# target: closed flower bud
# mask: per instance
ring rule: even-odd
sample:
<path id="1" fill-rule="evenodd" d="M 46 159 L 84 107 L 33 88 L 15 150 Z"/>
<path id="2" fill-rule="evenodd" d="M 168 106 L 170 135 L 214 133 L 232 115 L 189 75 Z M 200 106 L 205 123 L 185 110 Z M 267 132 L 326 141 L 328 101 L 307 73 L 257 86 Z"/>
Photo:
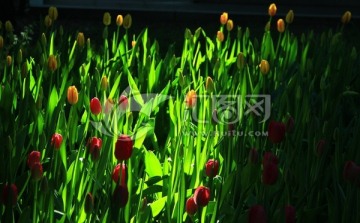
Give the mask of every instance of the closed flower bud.
<path id="1" fill-rule="evenodd" d="M 194 197 L 190 197 L 186 202 L 186 211 L 189 216 L 192 216 L 197 212 L 198 208 L 198 207 L 195 202 Z"/>
<path id="2" fill-rule="evenodd" d="M 266 213 L 264 207 L 260 205 L 254 205 L 249 209 L 248 216 L 248 223 L 266 223 L 267 221 Z"/>
<path id="3" fill-rule="evenodd" d="M 52 20 L 49 15 L 46 15 L 45 19 L 44 20 L 44 24 L 48 29 L 52 24 Z"/>
<path id="4" fill-rule="evenodd" d="M 49 16 L 52 20 L 53 21 L 57 20 L 58 16 L 58 11 L 56 7 L 52 6 L 50 8 L 49 6 L 48 13 Z"/>
<path id="5" fill-rule="evenodd" d="M 295 223 L 296 221 L 296 212 L 295 208 L 291 205 L 287 205 L 286 207 L 285 205 L 285 223 Z"/>
<path id="6" fill-rule="evenodd" d="M 211 178 L 215 177 L 218 173 L 219 169 L 219 162 L 217 160 L 211 159 L 210 160 L 209 159 L 205 165 L 205 172 L 207 176 Z"/>
<path id="7" fill-rule="evenodd" d="M 109 26 L 111 23 L 111 16 L 109 12 L 105 12 L 103 16 L 103 23 L 105 26 Z"/>
<path id="8" fill-rule="evenodd" d="M 192 38 L 192 34 L 190 29 L 186 28 L 185 31 L 185 39 L 190 40 Z"/>
<path id="9" fill-rule="evenodd" d="M 268 128 L 268 138 L 271 142 L 275 144 L 278 143 L 282 142 L 284 140 L 285 136 L 286 127 L 284 123 L 280 122 L 270 121 Z"/>
<path id="10" fill-rule="evenodd" d="M 118 137 L 118 138 L 115 145 L 115 149 L 114 153 L 117 160 L 121 161 L 123 160 L 127 160 L 131 157 L 133 148 L 133 142 L 130 136 L 126 135 L 122 135 Z"/>
<path id="11" fill-rule="evenodd" d="M 48 67 L 50 71 L 54 72 L 57 68 L 57 60 L 55 56 L 54 55 L 50 55 L 48 59 Z"/>
<path id="12" fill-rule="evenodd" d="M 51 140 L 51 144 L 54 148 L 55 150 L 59 150 L 61 146 L 63 139 L 62 135 L 58 133 L 54 133 L 52 136 Z"/>
<path id="13" fill-rule="evenodd" d="M 33 167 L 35 163 L 39 163 L 41 158 L 41 153 L 38 151 L 33 151 L 29 153 L 27 160 L 27 167 L 28 165 L 29 169 L 33 169 L 31 168 Z"/>
<path id="14" fill-rule="evenodd" d="M 132 40 L 131 45 L 133 47 L 135 47 L 136 43 L 136 41 L 134 40 Z"/>
<path id="15" fill-rule="evenodd" d="M 267 60 L 261 60 L 261 62 L 259 66 L 260 68 L 260 72 L 264 75 L 268 74 L 270 70 L 270 68 L 269 64 Z"/>
<path id="16" fill-rule="evenodd" d="M 228 13 L 227 12 L 223 12 L 220 17 L 220 23 L 223 25 L 227 24 L 228 20 Z"/>
<path id="17" fill-rule="evenodd" d="M 351 161 L 347 161 L 344 166 L 343 172 L 343 176 L 344 180 L 349 182 L 352 183 L 356 183 L 358 186 L 360 183 L 360 168 L 355 162 Z"/>
<path id="18" fill-rule="evenodd" d="M 78 92 L 76 87 L 74 86 L 69 86 L 67 92 L 67 98 L 68 102 L 72 105 L 75 105 L 78 101 Z"/>
<path id="19" fill-rule="evenodd" d="M 119 99 L 119 105 L 120 109 L 124 111 L 129 107 L 129 103 L 128 99 L 125 95 L 121 95 Z"/>
<path id="20" fill-rule="evenodd" d="M 124 18 L 123 22 L 123 26 L 125 29 L 129 29 L 131 27 L 132 23 L 132 18 L 130 14 L 127 14 Z"/>
<path id="21" fill-rule="evenodd" d="M 341 22 L 344 24 L 346 24 L 350 22 L 351 18 L 351 12 L 350 11 L 346 11 L 343 15 L 341 19 Z"/>
<path id="22" fill-rule="evenodd" d="M 278 177 L 278 173 L 279 173 L 277 164 L 270 162 L 266 163 L 263 166 L 262 179 L 263 184 L 268 185 L 272 185 L 276 183 Z"/>
<path id="23" fill-rule="evenodd" d="M 105 76 L 104 75 L 101 79 L 101 86 L 100 86 L 102 91 L 105 91 L 107 89 L 108 85 L 108 78 Z"/>
<path id="24" fill-rule="evenodd" d="M 77 45 L 81 48 L 83 48 L 85 44 L 85 40 L 84 35 L 82 32 L 79 32 L 77 36 Z"/>
<path id="25" fill-rule="evenodd" d="M 240 52 L 237 57 L 237 68 L 241 70 L 245 67 L 245 57 L 243 53 L 241 52 Z"/>
<path id="26" fill-rule="evenodd" d="M 94 200 L 93 196 L 90 192 L 86 194 L 85 201 L 84 209 L 86 214 L 91 214 L 94 208 Z"/>
<path id="27" fill-rule="evenodd" d="M 270 4 L 270 5 L 268 9 L 268 12 L 269 16 L 273 17 L 274 16 L 276 15 L 277 9 L 276 5 L 274 3 Z"/>
<path id="28" fill-rule="evenodd" d="M 118 15 L 116 19 L 116 22 L 117 26 L 121 26 L 123 23 L 123 16 L 122 15 Z"/>
<path id="29" fill-rule="evenodd" d="M 31 176 L 33 180 L 37 181 L 41 180 L 41 179 L 43 175 L 43 168 L 41 163 L 40 162 L 36 162 L 36 164 L 35 162 L 31 169 Z"/>
<path id="30" fill-rule="evenodd" d="M 320 157 L 324 152 L 326 144 L 326 141 L 323 139 L 322 139 L 318 141 L 316 145 L 315 150 L 316 155 Z"/>
<path id="31" fill-rule="evenodd" d="M 231 31 L 232 30 L 234 25 L 233 26 L 233 21 L 230 19 L 229 19 L 226 24 L 226 27 L 228 31 Z"/>
<path id="32" fill-rule="evenodd" d="M 224 33 L 221 31 L 217 31 L 217 39 L 219 42 L 223 42 L 224 40 Z"/>
<path id="33" fill-rule="evenodd" d="M 289 12 L 287 14 L 285 19 L 286 23 L 291 24 L 292 23 L 294 18 L 294 14 L 293 10 L 289 10 Z"/>
<path id="34" fill-rule="evenodd" d="M 3 188 L 2 193 L 2 199 L 1 199 L 3 204 L 7 206 L 15 206 L 17 202 L 18 193 L 17 186 L 14 184 L 8 185 L 10 184 L 6 184 Z"/>
<path id="35" fill-rule="evenodd" d="M 195 202 L 199 207 L 203 207 L 207 205 L 209 203 L 210 197 L 210 189 L 206 187 L 202 186 L 200 186 L 195 190 L 194 194 L 194 198 Z"/>
<path id="36" fill-rule="evenodd" d="M 187 94 L 185 99 L 185 103 L 187 107 L 191 109 L 191 108 L 195 107 L 197 99 L 197 95 L 195 91 L 194 90 L 190 90 Z"/>
<path id="37" fill-rule="evenodd" d="M 124 164 L 117 164 L 113 170 L 112 175 L 112 179 L 115 183 L 119 183 L 124 186 L 126 186 L 126 180 L 127 174 L 126 176 L 127 170 L 126 165 Z M 121 170 L 121 184 L 119 180 L 120 178 L 120 168 Z"/>
<path id="38" fill-rule="evenodd" d="M 114 208 L 117 209 L 125 207 L 128 201 L 129 193 L 127 187 L 123 185 L 118 185 L 115 189 L 112 196 L 112 205 L 114 205 Z"/>
<path id="39" fill-rule="evenodd" d="M 253 164 L 257 164 L 259 160 L 259 154 L 256 148 L 251 148 L 249 152 L 248 161 L 249 163 Z"/>
<path id="40" fill-rule="evenodd" d="M 0 34 L 0 50 L 3 48 L 4 44 L 4 40 L 2 36 Z"/>
<path id="41" fill-rule="evenodd" d="M 95 97 L 91 99 L 90 104 L 90 109 L 92 114 L 97 115 L 101 113 L 102 109 L 102 107 L 100 101 L 97 97 Z"/>
<path id="42" fill-rule="evenodd" d="M 12 24 L 9 20 L 5 22 L 5 29 L 7 32 L 8 33 L 13 33 L 13 25 Z"/>
<path id="43" fill-rule="evenodd" d="M 89 148 L 89 153 L 92 154 L 95 152 L 96 153 L 100 150 L 102 146 L 102 142 L 101 138 L 96 137 L 93 137 L 89 138 L 89 139 L 87 143 L 87 147 Z"/>
<path id="44" fill-rule="evenodd" d="M 11 66 L 12 64 L 12 58 L 9 54 L 6 58 L 6 62 L 8 66 Z"/>
<path id="45" fill-rule="evenodd" d="M 283 19 L 278 19 L 277 24 L 277 30 L 281 33 L 283 33 L 285 30 L 285 24 Z"/>
<path id="46" fill-rule="evenodd" d="M 205 86 L 206 90 L 208 93 L 212 93 L 214 90 L 214 83 L 212 78 L 211 77 L 207 77 Z"/>

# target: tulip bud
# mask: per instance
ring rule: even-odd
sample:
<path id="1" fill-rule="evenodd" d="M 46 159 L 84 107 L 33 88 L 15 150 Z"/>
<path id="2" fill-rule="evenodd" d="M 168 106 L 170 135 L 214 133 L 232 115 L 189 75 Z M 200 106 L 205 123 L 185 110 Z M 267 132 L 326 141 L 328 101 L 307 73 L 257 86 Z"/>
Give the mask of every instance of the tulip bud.
<path id="1" fill-rule="evenodd" d="M 268 130 L 268 138 L 272 143 L 277 144 L 275 143 L 280 143 L 285 137 L 286 127 L 284 123 L 272 121 L 269 123 Z"/>
<path id="2" fill-rule="evenodd" d="M 264 75 L 268 74 L 270 70 L 270 68 L 269 64 L 267 60 L 261 60 L 261 62 L 259 66 L 260 68 L 260 72 Z"/>
<path id="3" fill-rule="evenodd" d="M 185 39 L 190 40 L 192 38 L 192 34 L 190 29 L 186 28 L 185 31 Z"/>
<path id="4" fill-rule="evenodd" d="M 233 21 L 230 19 L 229 19 L 226 24 L 226 27 L 228 31 L 231 31 L 232 30 L 234 25 L 233 26 Z"/>
<path id="5" fill-rule="evenodd" d="M 123 16 L 122 15 L 118 15 L 116 19 L 116 22 L 117 26 L 121 26 L 123 23 Z"/>
<path id="6" fill-rule="evenodd" d="M 49 28 L 52 24 L 52 20 L 49 15 L 46 15 L 45 20 L 44 18 L 44 23 L 47 28 Z"/>
<path id="7" fill-rule="evenodd" d="M 103 76 L 101 79 L 101 86 L 100 86 L 102 91 L 105 91 L 107 89 L 108 85 L 108 80 L 106 76 Z"/>
<path id="8" fill-rule="evenodd" d="M 264 166 L 263 164 L 262 180 L 263 184 L 268 185 L 272 185 L 276 183 L 278 177 L 278 173 L 279 173 L 277 164 L 276 164 L 272 162 L 268 162 L 267 164 L 266 162 Z"/>
<path id="9" fill-rule="evenodd" d="M 195 107 L 197 99 L 197 96 L 195 91 L 194 90 L 190 90 L 187 94 L 185 99 L 185 103 L 187 107 L 191 109 L 191 108 Z"/>
<path id="10" fill-rule="evenodd" d="M 79 32 L 77 36 L 77 45 L 81 48 L 83 48 L 85 44 L 85 40 L 84 35 L 82 32 Z"/>
<path id="11" fill-rule="evenodd" d="M 41 153 L 38 151 L 33 151 L 28 155 L 27 162 L 27 167 L 28 165 L 29 169 L 32 169 L 35 163 L 39 163 L 41 158 Z"/>
<path id="12" fill-rule="evenodd" d="M 8 66 L 11 66 L 12 64 L 12 58 L 9 54 L 6 58 L 6 62 Z"/>
<path id="13" fill-rule="evenodd" d="M 87 194 L 85 198 L 85 204 L 84 209 L 86 214 L 91 214 L 92 210 L 93 212 L 94 206 L 94 200 L 93 196 L 90 192 L 88 193 Z"/>
<path id="14" fill-rule="evenodd" d="M 37 163 L 34 163 L 31 169 L 31 176 L 33 180 L 37 181 L 41 180 L 41 179 L 43 175 L 43 168 L 41 163 L 39 162 L 35 162 Z"/>
<path id="15" fill-rule="evenodd" d="M 248 216 L 248 223 L 266 223 L 267 221 L 266 213 L 264 207 L 260 205 L 254 205 L 249 209 Z"/>
<path id="16" fill-rule="evenodd" d="M 122 135 L 118 137 L 118 138 L 115 145 L 115 149 L 114 153 L 117 160 L 121 161 L 123 160 L 127 160 L 131 157 L 133 148 L 133 142 L 130 136 L 126 135 Z"/>
<path id="17" fill-rule="evenodd" d="M 269 32 L 271 27 L 271 25 L 270 21 L 268 21 L 265 26 L 264 30 L 267 32 Z"/>
<path id="18" fill-rule="evenodd" d="M 0 50 L 3 48 L 4 44 L 4 40 L 2 36 L 0 34 Z"/>
<path id="19" fill-rule="evenodd" d="M 51 140 L 51 144 L 54 148 L 55 150 L 59 150 L 61 146 L 63 139 L 62 135 L 58 133 L 54 133 L 52 136 Z"/>
<path id="20" fill-rule="evenodd" d="M 126 204 L 128 201 L 129 193 L 127 187 L 122 185 L 118 185 L 115 189 L 112 196 L 112 203 L 116 209 L 118 209 L 126 206 Z"/>
<path id="21" fill-rule="evenodd" d="M 283 19 L 278 19 L 277 24 L 277 30 L 281 33 L 283 33 L 285 30 L 285 24 Z"/>
<path id="22" fill-rule="evenodd" d="M 208 76 L 206 80 L 206 84 L 205 86 L 206 90 L 208 93 L 212 93 L 214 90 L 214 83 L 212 78 Z"/>
<path id="23" fill-rule="evenodd" d="M 52 20 L 53 21 L 57 20 L 58 16 L 58 11 L 56 7 L 52 6 L 50 8 L 49 6 L 48 13 L 49 16 Z"/>
<path id="24" fill-rule="evenodd" d="M 263 166 L 268 163 L 273 163 L 277 165 L 279 162 L 278 157 L 272 153 L 270 152 L 265 152 L 264 157 L 263 155 L 263 160 L 262 162 Z"/>
<path id="25" fill-rule="evenodd" d="M 5 29 L 7 32 L 8 33 L 13 33 L 13 25 L 12 24 L 9 20 L 5 22 Z"/>
<path id="26" fill-rule="evenodd" d="M 285 19 L 286 23 L 291 24 L 292 23 L 294 18 L 294 14 L 293 10 L 289 10 L 289 12 L 287 14 Z"/>
<path id="27" fill-rule="evenodd" d="M 119 99 L 119 105 L 121 110 L 125 111 L 129 106 L 128 98 L 124 95 L 121 95 Z"/>
<path id="28" fill-rule="evenodd" d="M 296 221 L 296 212 L 295 208 L 291 205 L 287 205 L 286 207 L 285 205 L 285 223 L 295 223 Z"/>
<path id="29" fill-rule="evenodd" d="M 105 12 L 103 16 L 103 23 L 105 26 L 109 26 L 111 23 L 111 16 L 109 12 Z"/>
<path id="30" fill-rule="evenodd" d="M 359 184 L 360 182 L 360 168 L 355 162 L 351 161 L 347 161 L 345 164 L 343 171 L 343 176 L 344 180 L 350 182 L 350 183 L 354 183 Z"/>
<path id="31" fill-rule="evenodd" d="M 346 11 L 343 15 L 341 19 L 341 22 L 344 24 L 346 24 L 350 22 L 351 18 L 351 12 L 350 11 Z"/>
<path id="32" fill-rule="evenodd" d="M 128 14 L 124 17 L 123 24 L 123 25 L 125 29 L 129 29 L 131 27 L 132 23 L 132 18 L 130 14 Z"/>
<path id="33" fill-rule="evenodd" d="M 89 148 L 89 153 L 92 154 L 97 151 L 101 151 L 100 150 L 102 146 L 102 142 L 101 138 L 96 137 L 93 137 L 89 138 L 89 139 L 87 143 L 87 147 Z"/>
<path id="34" fill-rule="evenodd" d="M 237 68 L 241 70 L 245 67 L 245 57 L 243 53 L 241 51 L 237 56 Z"/>
<path id="35" fill-rule="evenodd" d="M 223 42 L 224 40 L 224 33 L 221 31 L 217 31 L 217 39 L 219 42 Z"/>
<path id="36" fill-rule="evenodd" d="M 48 67 L 50 71 L 54 72 L 57 68 L 57 60 L 55 56 L 54 55 L 50 55 L 48 59 Z"/>
<path id="37" fill-rule="evenodd" d="M 273 3 L 271 4 L 270 5 L 268 9 L 268 12 L 269 16 L 273 17 L 273 15 L 274 17 L 277 11 L 277 8 L 275 4 Z"/>
<path id="38" fill-rule="evenodd" d="M 75 105 L 78 101 L 78 92 L 76 87 L 74 86 L 69 86 L 68 89 L 67 94 L 67 98 L 68 102 L 72 105 Z"/>
<path id="39" fill-rule="evenodd" d="M 210 197 L 210 189 L 206 187 L 202 186 L 200 186 L 195 190 L 194 195 L 195 204 L 199 206 L 199 207 L 203 207 L 207 205 L 209 203 Z"/>
<path id="40" fill-rule="evenodd" d="M 223 12 L 220 17 L 220 23 L 223 25 L 227 24 L 228 20 L 228 13 L 227 12 Z"/>
<path id="41" fill-rule="evenodd" d="M 95 97 L 91 99 L 90 104 L 90 109 L 92 114 L 97 115 L 101 113 L 102 109 L 100 101 L 97 97 Z"/>
<path id="42" fill-rule="evenodd" d="M 207 176 L 211 178 L 215 177 L 218 173 L 219 169 L 219 162 L 217 160 L 211 159 L 210 160 L 209 159 L 205 165 L 205 172 Z"/>
<path id="43" fill-rule="evenodd" d="M 189 216 L 192 216 L 197 212 L 198 208 L 198 207 L 195 202 L 194 197 L 190 197 L 186 202 L 186 211 Z"/>
<path id="44" fill-rule="evenodd" d="M 127 170 L 126 165 L 124 164 L 117 164 L 113 170 L 112 175 L 112 180 L 116 183 L 118 183 L 120 178 L 120 168 L 121 170 L 121 183 L 120 183 L 121 185 L 126 186 L 126 180 L 127 174 L 126 176 Z"/>
<path id="45" fill-rule="evenodd" d="M 257 164 L 259 160 L 259 154 L 256 148 L 251 148 L 249 152 L 248 162 L 250 162 L 252 164 Z"/>
<path id="46" fill-rule="evenodd" d="M 134 40 L 132 40 L 131 45 L 133 47 L 135 47 L 136 43 L 136 41 Z"/>
<path id="47" fill-rule="evenodd" d="M 3 204 L 7 206 L 15 206 L 17 202 L 18 193 L 17 186 L 14 184 L 8 185 L 10 184 L 6 184 L 3 188 L 2 193 L 2 199 L 1 199 Z"/>

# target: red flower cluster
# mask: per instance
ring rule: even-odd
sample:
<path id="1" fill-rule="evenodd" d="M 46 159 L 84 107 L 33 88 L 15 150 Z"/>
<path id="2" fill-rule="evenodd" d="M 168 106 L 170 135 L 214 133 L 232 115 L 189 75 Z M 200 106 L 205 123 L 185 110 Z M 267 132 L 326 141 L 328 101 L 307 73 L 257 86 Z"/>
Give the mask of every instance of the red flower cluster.
<path id="1" fill-rule="evenodd" d="M 271 142 L 275 144 L 278 143 L 282 142 L 285 137 L 286 127 L 286 126 L 284 123 L 280 122 L 270 121 L 268 128 L 268 137 Z"/>
<path id="2" fill-rule="evenodd" d="M 210 189 L 204 186 L 199 186 L 195 191 L 193 196 L 188 199 L 186 203 L 186 212 L 191 216 L 195 214 L 198 208 L 198 207 L 202 207 L 206 206 L 209 202 L 210 198 Z"/>
<path id="3" fill-rule="evenodd" d="M 263 160 L 263 165 L 262 180 L 265 185 L 272 185 L 276 183 L 278 176 L 279 173 L 278 168 L 278 159 L 275 155 L 270 152 L 266 152 L 264 155 Z"/>
<path id="4" fill-rule="evenodd" d="M 128 160 L 131 157 L 133 148 L 133 142 L 130 136 L 124 135 L 120 135 L 122 136 L 119 136 L 115 145 L 115 152 L 114 152 L 116 159 L 120 161 L 124 160 Z"/>
<path id="5" fill-rule="evenodd" d="M 215 177 L 218 173 L 219 169 L 219 162 L 217 160 L 211 159 L 210 160 L 209 159 L 205 165 L 205 172 L 207 176 L 211 178 Z"/>
<path id="6" fill-rule="evenodd" d="M 121 170 L 121 185 L 126 186 L 126 180 L 127 174 L 126 176 L 127 170 L 126 165 L 124 164 L 117 164 L 113 170 L 112 175 L 112 180 L 116 183 L 120 182 L 119 181 L 119 180 L 120 168 Z"/>
<path id="7" fill-rule="evenodd" d="M 41 162 L 40 163 L 41 153 L 38 151 L 33 151 L 28 155 L 27 164 L 31 172 L 31 177 L 36 181 L 40 180 L 42 178 L 43 174 L 43 168 Z"/>
<path id="8" fill-rule="evenodd" d="M 14 184 L 7 184 L 3 187 L 2 192 L 1 203 L 2 203 L 7 206 L 15 206 L 17 202 L 18 193 L 17 186 Z"/>
<path id="9" fill-rule="evenodd" d="M 100 152 L 102 144 L 102 140 L 100 138 L 94 137 L 90 137 L 92 138 L 89 138 L 87 145 L 89 149 L 89 154 L 90 152 L 93 161 L 97 161 L 98 160 L 100 156 Z"/>

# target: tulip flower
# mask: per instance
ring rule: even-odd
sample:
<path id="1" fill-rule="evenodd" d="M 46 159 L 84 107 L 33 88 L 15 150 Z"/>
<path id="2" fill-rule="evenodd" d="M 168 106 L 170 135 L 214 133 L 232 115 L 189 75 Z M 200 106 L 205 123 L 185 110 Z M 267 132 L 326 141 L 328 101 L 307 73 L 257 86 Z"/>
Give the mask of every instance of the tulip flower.
<path id="1" fill-rule="evenodd" d="M 269 16 L 273 17 L 274 16 L 276 15 L 277 9 L 276 4 L 272 3 L 272 5 L 271 3 L 268 9 L 268 12 Z"/>
<path id="2" fill-rule="evenodd" d="M 254 205 L 249 209 L 248 218 L 248 223 L 265 223 L 267 222 L 266 213 L 264 207 L 260 205 Z"/>
<path id="3" fill-rule="evenodd" d="M 287 205 L 285 208 L 285 223 L 295 223 L 296 221 L 296 212 L 295 208 L 291 205 Z"/>
<path id="4" fill-rule="evenodd" d="M 88 141 L 87 145 L 89 148 L 89 153 L 91 154 L 92 158 L 94 161 L 98 160 L 100 153 L 100 152 L 102 145 L 102 140 L 99 138 L 95 137 L 91 137 Z"/>
<path id="5" fill-rule="evenodd" d="M 103 16 L 103 23 L 105 26 L 109 26 L 111 23 L 111 16 L 109 12 L 105 12 Z"/>
<path id="6" fill-rule="evenodd" d="M 50 71 L 54 72 L 57 68 L 57 60 L 55 56 L 54 55 L 50 55 L 48 59 L 48 67 Z"/>
<path id="7" fill-rule="evenodd" d="M 120 182 L 119 181 L 120 168 L 121 170 L 121 185 L 127 186 L 126 185 L 126 178 L 127 174 L 126 176 L 127 169 L 125 164 L 117 164 L 113 170 L 112 175 L 112 180 L 116 183 Z"/>
<path id="8" fill-rule="evenodd" d="M 112 204 L 113 204 L 115 208 L 121 208 L 126 206 L 126 204 L 128 201 L 129 194 L 128 189 L 127 187 L 122 185 L 118 185 L 115 189 L 112 196 Z"/>
<path id="9" fill-rule="evenodd" d="M 195 107 L 197 99 L 197 96 L 195 91 L 194 90 L 190 90 L 187 94 L 185 100 L 186 105 L 188 108 L 192 108 Z"/>
<path id="10" fill-rule="evenodd" d="M 49 6 L 48 13 L 49 17 L 54 21 L 58 18 L 58 11 L 56 7 L 52 6 L 50 8 Z"/>
<path id="11" fill-rule="evenodd" d="M 350 11 L 346 11 L 343 15 L 341 19 L 341 22 L 344 24 L 346 24 L 350 22 L 351 18 L 351 12 Z"/>
<path id="12" fill-rule="evenodd" d="M 281 33 L 283 33 L 285 30 L 285 24 L 283 19 L 278 19 L 277 24 L 277 30 Z"/>
<path id="13" fill-rule="evenodd" d="M 118 138 L 115 145 L 115 152 L 114 152 L 116 159 L 120 161 L 124 160 L 128 160 L 131 157 L 133 148 L 133 142 L 130 136 L 124 135 L 122 135 L 118 137 Z"/>
<path id="14" fill-rule="evenodd" d="M 268 128 L 268 138 L 271 142 L 275 144 L 278 143 L 282 142 L 285 137 L 286 128 L 285 124 L 280 122 L 270 121 Z"/>
<path id="15" fill-rule="evenodd" d="M 35 163 L 39 163 L 41 158 L 41 153 L 38 151 L 33 151 L 31 152 L 30 152 L 29 156 L 28 154 L 27 164 L 30 170 L 31 168 L 32 170 L 32 166 L 33 167 Z"/>
<path id="16" fill-rule="evenodd" d="M 102 109 L 102 107 L 100 101 L 97 97 L 95 97 L 91 99 L 90 104 L 90 109 L 92 114 L 97 115 L 101 113 Z"/>
<path id="17" fill-rule="evenodd" d="M 2 36 L 0 34 L 0 50 L 3 48 L 4 44 L 4 40 Z"/>
<path id="18" fill-rule="evenodd" d="M 241 70 L 245 67 L 245 58 L 244 53 L 240 52 L 237 56 L 237 68 Z"/>
<path id="19" fill-rule="evenodd" d="M 44 21 L 44 23 L 45 27 L 49 28 L 52 24 L 52 20 L 50 16 L 48 15 L 46 15 Z"/>
<path id="20" fill-rule="evenodd" d="M 224 40 L 224 33 L 221 31 L 217 31 L 217 39 L 219 42 L 223 42 Z"/>
<path id="21" fill-rule="evenodd" d="M 210 197 L 210 189 L 206 187 L 202 186 L 200 186 L 195 190 L 194 194 L 194 198 L 195 202 L 199 207 L 203 207 L 207 205 L 209 203 Z"/>
<path id="22" fill-rule="evenodd" d="M 108 78 L 105 76 L 104 75 L 101 79 L 101 83 L 100 86 L 102 91 L 105 91 L 107 89 L 108 85 Z"/>
<path id="23" fill-rule="evenodd" d="M 344 166 L 343 172 L 343 176 L 344 180 L 345 180 L 351 183 L 355 183 L 359 185 L 360 185 L 360 168 L 355 162 L 351 161 L 347 161 Z"/>
<path id="24" fill-rule="evenodd" d="M 262 164 L 264 165 L 268 163 L 273 163 L 277 165 L 279 162 L 278 157 L 272 153 L 270 152 L 265 152 L 265 155 L 264 153 Z"/>
<path id="25" fill-rule="evenodd" d="M 83 32 L 79 32 L 77 36 L 77 43 L 80 48 L 83 48 L 85 44 L 85 39 L 84 34 Z"/>
<path id="26" fill-rule="evenodd" d="M 223 25 L 227 24 L 228 18 L 228 13 L 227 12 L 223 12 L 220 16 L 220 23 Z"/>
<path id="27" fill-rule="evenodd" d="M 260 68 L 260 72 L 264 75 L 268 74 L 270 70 L 270 68 L 269 64 L 267 60 L 261 60 L 259 67 Z"/>
<path id="28" fill-rule="evenodd" d="M 17 186 L 14 184 L 8 185 L 10 184 L 7 184 L 3 187 L 2 192 L 2 198 L 1 200 L 4 205 L 9 206 L 15 206 L 17 202 L 18 193 Z"/>
<path id="29" fill-rule="evenodd" d="M 218 174 L 219 168 L 219 162 L 217 160 L 211 159 L 210 160 L 209 159 L 205 165 L 205 171 L 207 176 L 211 178 L 212 178 Z"/>
<path id="30" fill-rule="evenodd" d="M 293 10 L 289 10 L 287 14 L 285 19 L 286 23 L 291 24 L 292 23 L 294 18 L 294 14 Z"/>
<path id="31" fill-rule="evenodd" d="M 212 93 L 214 90 L 214 83 L 212 78 L 208 76 L 206 79 L 205 86 L 205 88 L 208 93 Z"/>
<path id="32" fill-rule="evenodd" d="M 11 66 L 12 62 L 12 58 L 9 54 L 6 58 L 6 60 L 7 66 Z"/>
<path id="33" fill-rule="evenodd" d="M 123 16 L 122 15 L 118 15 L 116 19 L 116 24 L 117 26 L 121 26 L 123 23 Z"/>
<path id="34" fill-rule="evenodd" d="M 74 86 L 70 86 L 68 89 L 67 94 L 67 98 L 68 102 L 72 105 L 75 105 L 78 101 L 78 92 L 76 87 Z"/>
<path id="35" fill-rule="evenodd" d="M 94 205 L 94 200 L 93 196 L 90 192 L 88 193 L 87 194 L 85 198 L 85 203 L 84 207 L 85 213 L 89 214 L 93 211 Z"/>
<path id="36" fill-rule="evenodd" d="M 128 15 L 125 15 L 123 22 L 123 26 L 125 29 L 129 29 L 131 27 L 132 23 L 132 18 L 130 14 L 126 14 Z"/>
<path id="37" fill-rule="evenodd" d="M 198 208 L 197 204 L 195 202 L 194 197 L 190 197 L 186 202 L 186 211 L 188 215 L 192 216 L 197 212 Z"/>
<path id="38" fill-rule="evenodd" d="M 108 98 L 105 103 L 104 113 L 107 114 L 109 114 L 113 108 L 114 104 L 113 99 L 109 98 Z"/>
<path id="39" fill-rule="evenodd" d="M 128 99 L 125 95 L 121 95 L 119 99 L 119 103 L 120 109 L 124 111 L 128 108 L 129 104 Z"/>
<path id="40" fill-rule="evenodd" d="M 5 23 L 5 29 L 7 33 L 13 33 L 13 25 L 12 24 L 8 19 Z"/>
<path id="41" fill-rule="evenodd" d="M 229 31 L 231 31 L 233 28 L 234 27 L 233 22 L 231 19 L 229 19 L 226 24 L 226 29 Z"/>
<path id="42" fill-rule="evenodd" d="M 33 180 L 38 181 L 42 178 L 43 174 L 43 168 L 41 163 L 39 162 L 37 162 L 33 164 L 31 168 L 31 176 Z"/>
<path id="43" fill-rule="evenodd" d="M 51 145 L 57 150 L 59 150 L 61 146 L 63 139 L 62 135 L 58 133 L 54 133 L 52 136 L 51 141 Z"/>

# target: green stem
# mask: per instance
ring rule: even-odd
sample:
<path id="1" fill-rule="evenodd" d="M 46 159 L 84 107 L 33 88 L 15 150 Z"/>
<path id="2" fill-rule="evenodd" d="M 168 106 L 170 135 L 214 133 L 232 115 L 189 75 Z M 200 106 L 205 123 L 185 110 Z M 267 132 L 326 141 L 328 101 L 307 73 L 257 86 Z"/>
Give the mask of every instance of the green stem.
<path id="1" fill-rule="evenodd" d="M 37 200 L 38 186 L 38 182 L 35 182 L 35 189 L 34 198 L 33 213 L 33 223 L 36 223 L 37 221 Z"/>

